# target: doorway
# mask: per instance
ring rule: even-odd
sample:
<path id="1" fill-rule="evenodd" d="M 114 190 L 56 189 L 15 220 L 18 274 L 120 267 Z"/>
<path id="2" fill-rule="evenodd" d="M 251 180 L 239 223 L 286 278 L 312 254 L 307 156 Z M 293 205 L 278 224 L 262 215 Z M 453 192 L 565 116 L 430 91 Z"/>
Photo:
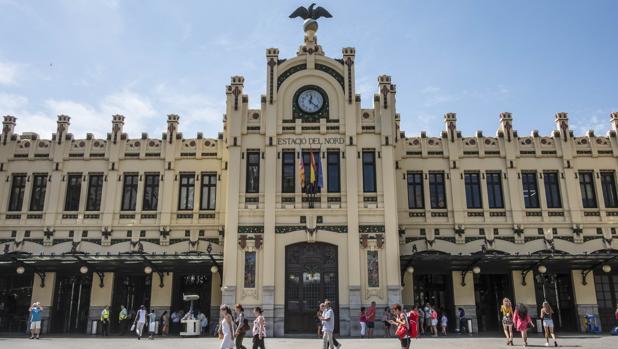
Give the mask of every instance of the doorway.
<path id="1" fill-rule="evenodd" d="M 19 275 L 7 272 L 3 274 L 0 278 L 0 332 L 23 332 L 27 329 L 28 314 L 28 310 L 31 304 L 32 289 L 33 283 L 33 273 Z"/>
<path id="2" fill-rule="evenodd" d="M 52 332 L 61 333 L 86 333 L 90 300 L 92 278 L 91 274 L 82 275 L 70 274 L 57 274 L 54 302 L 52 312 L 50 328 Z"/>
<path id="3" fill-rule="evenodd" d="M 513 301 L 512 280 L 507 274 L 474 274 L 474 283 L 477 317 L 479 332 L 492 331 L 490 332 L 502 331 L 502 324 L 501 320 L 500 307 L 505 296 Z"/>
<path id="4" fill-rule="evenodd" d="M 285 285 L 285 322 L 284 329 L 285 333 L 316 333 L 316 314 L 320 303 L 326 299 L 330 300 L 335 313 L 335 332 L 339 331 L 338 286 L 338 253 L 337 246 L 325 243 L 300 243 L 286 246 Z"/>
<path id="5" fill-rule="evenodd" d="M 616 306 L 618 303 L 618 273 L 610 274 L 606 274 L 596 273 L 594 278 L 597 300 L 601 329 L 607 332 L 611 330 L 615 325 L 616 321 L 615 316 Z"/>
<path id="6" fill-rule="evenodd" d="M 148 310 L 150 306 L 151 288 L 152 274 L 134 273 L 116 273 L 115 277 L 113 294 L 111 310 L 111 314 L 119 314 L 122 304 L 126 307 L 129 313 L 129 320 L 132 321 L 138 309 L 141 305 L 145 305 Z M 111 321 L 111 331 L 118 331 L 119 321 Z"/>
<path id="7" fill-rule="evenodd" d="M 415 272 L 414 279 L 414 300 L 415 304 L 423 306 L 428 303 L 439 313 L 446 312 L 449 323 L 449 329 L 454 329 L 456 325 L 454 314 L 452 279 L 450 274 L 423 274 L 417 275 Z"/>
<path id="8" fill-rule="evenodd" d="M 529 309 L 529 312 L 538 314 L 541 306 L 544 301 L 548 301 L 554 312 L 553 320 L 557 330 L 570 331 L 574 331 L 578 330 L 578 320 L 576 316 L 575 301 L 574 303 L 572 280 L 570 273 L 543 274 L 537 273 L 535 276 L 535 281 L 537 309 Z"/>

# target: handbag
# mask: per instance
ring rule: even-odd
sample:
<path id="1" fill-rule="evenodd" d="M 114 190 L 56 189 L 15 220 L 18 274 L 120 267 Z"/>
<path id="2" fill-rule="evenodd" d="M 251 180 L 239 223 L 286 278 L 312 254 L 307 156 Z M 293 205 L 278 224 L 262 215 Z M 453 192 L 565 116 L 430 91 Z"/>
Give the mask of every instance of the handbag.
<path id="1" fill-rule="evenodd" d="M 407 335 L 408 335 L 408 327 L 405 325 L 399 325 L 395 333 L 398 337 L 402 339 Z M 406 324 L 409 324 L 407 316 L 406 316 L 404 312 L 404 320 Z"/>

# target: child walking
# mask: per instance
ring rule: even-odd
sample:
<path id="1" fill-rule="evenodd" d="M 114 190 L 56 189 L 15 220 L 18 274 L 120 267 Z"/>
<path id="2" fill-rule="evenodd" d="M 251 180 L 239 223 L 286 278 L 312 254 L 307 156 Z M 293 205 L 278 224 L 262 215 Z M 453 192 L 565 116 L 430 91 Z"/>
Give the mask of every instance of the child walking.
<path id="1" fill-rule="evenodd" d="M 361 334 L 361 338 L 364 338 L 366 333 L 367 325 L 366 307 L 361 307 L 360 312 L 360 317 L 359 322 L 360 320 Z"/>
<path id="2" fill-rule="evenodd" d="M 443 308 L 442 313 L 440 320 L 441 325 L 442 335 L 447 336 L 447 332 L 448 320 L 445 310 Z"/>

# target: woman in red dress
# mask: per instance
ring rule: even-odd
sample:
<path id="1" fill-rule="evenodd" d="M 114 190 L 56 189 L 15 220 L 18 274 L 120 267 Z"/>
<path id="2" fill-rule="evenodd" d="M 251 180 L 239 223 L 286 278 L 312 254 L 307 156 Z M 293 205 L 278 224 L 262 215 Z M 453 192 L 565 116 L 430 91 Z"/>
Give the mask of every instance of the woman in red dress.
<path id="1" fill-rule="evenodd" d="M 527 337 L 528 326 L 531 325 L 534 327 L 534 323 L 533 323 L 528 311 L 527 307 L 523 304 L 519 303 L 516 307 L 514 312 L 513 321 L 515 329 L 521 333 L 522 339 L 524 343 L 524 347 L 528 345 L 527 341 L 528 335 Z"/>

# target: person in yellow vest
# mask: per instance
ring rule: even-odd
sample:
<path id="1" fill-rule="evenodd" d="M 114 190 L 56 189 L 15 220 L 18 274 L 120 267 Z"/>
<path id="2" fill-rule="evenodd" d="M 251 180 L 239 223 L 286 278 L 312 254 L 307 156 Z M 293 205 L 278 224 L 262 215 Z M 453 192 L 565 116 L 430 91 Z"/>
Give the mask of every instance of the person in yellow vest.
<path id="1" fill-rule="evenodd" d="M 105 306 L 101 313 L 100 319 L 101 323 L 101 332 L 103 336 L 108 336 L 109 332 L 110 316 L 109 306 Z"/>
<path id="2" fill-rule="evenodd" d="M 128 325 L 128 311 L 124 305 L 121 305 L 121 311 L 120 309 L 118 320 L 119 318 L 120 335 L 123 336 L 126 334 L 126 330 Z"/>

